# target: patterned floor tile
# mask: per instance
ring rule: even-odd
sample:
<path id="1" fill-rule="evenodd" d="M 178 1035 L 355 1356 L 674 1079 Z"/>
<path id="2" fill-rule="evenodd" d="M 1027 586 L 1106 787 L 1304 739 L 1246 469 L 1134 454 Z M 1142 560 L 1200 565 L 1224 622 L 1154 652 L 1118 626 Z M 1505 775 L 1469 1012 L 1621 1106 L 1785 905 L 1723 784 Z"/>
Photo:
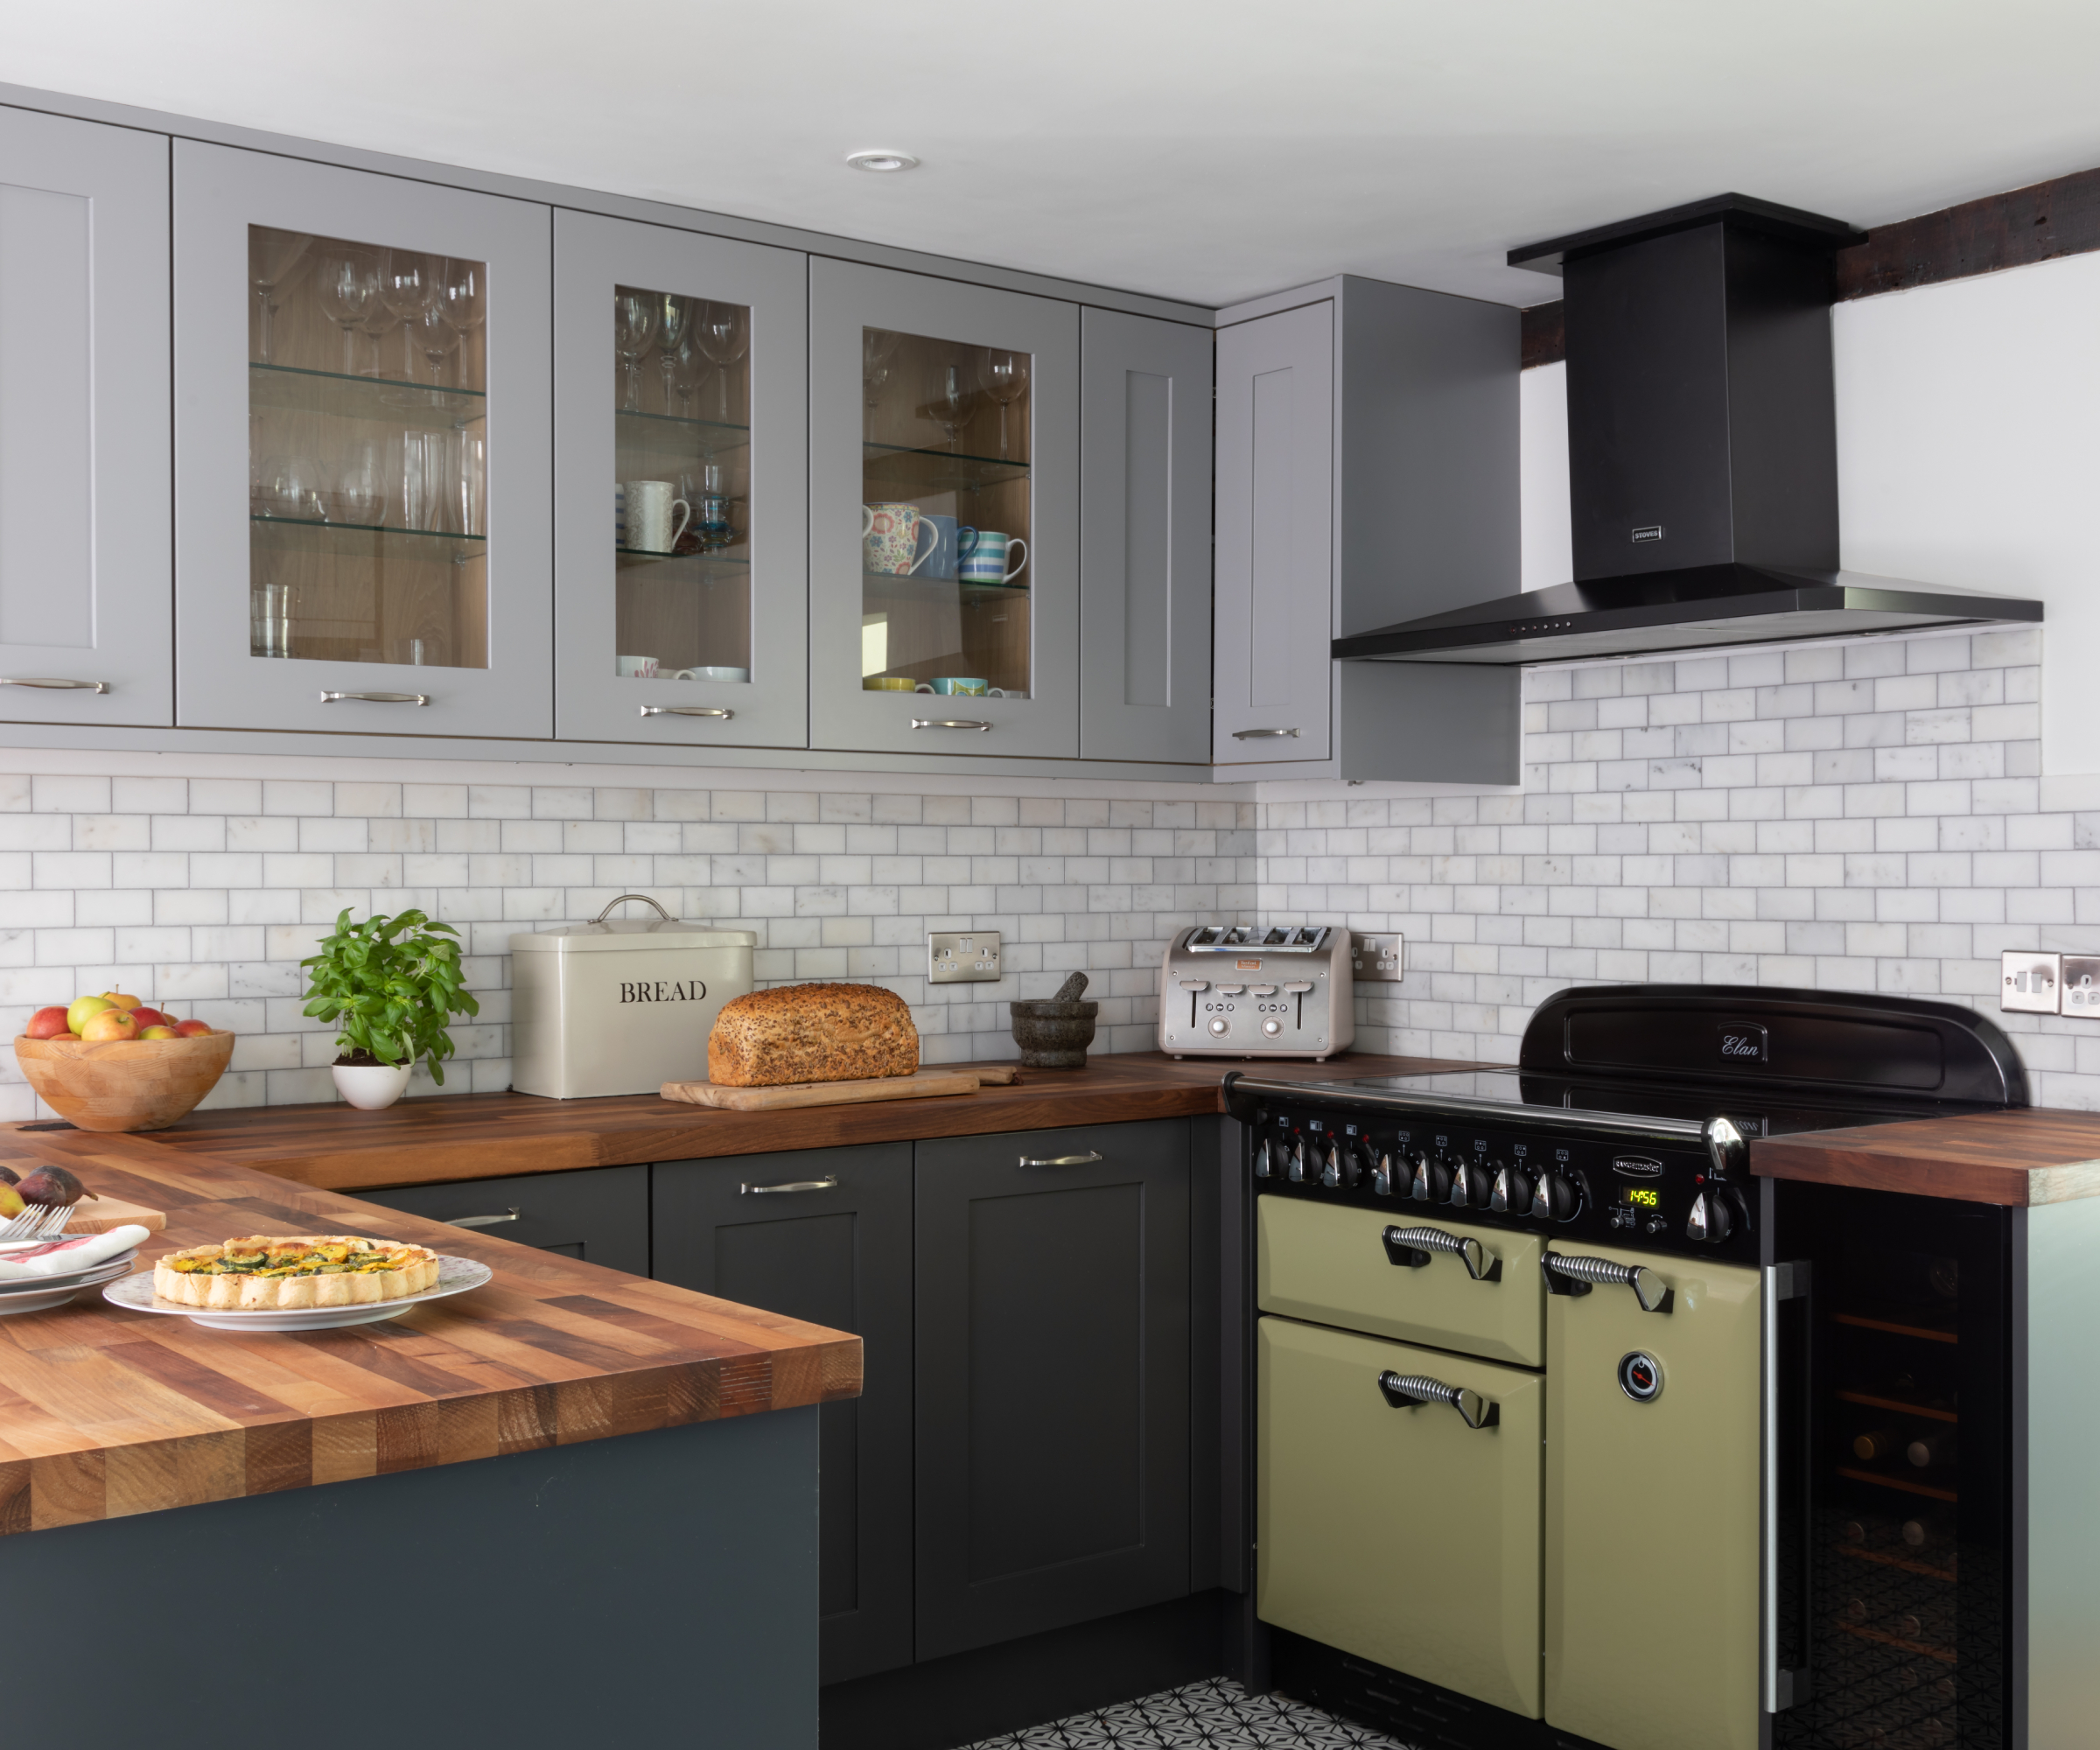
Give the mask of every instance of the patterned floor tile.
<path id="1" fill-rule="evenodd" d="M 1409 1750 L 1396 1740 L 1284 1697 L 1252 1697 L 1230 1680 L 1218 1677 L 968 1746 L 968 1750 Z"/>

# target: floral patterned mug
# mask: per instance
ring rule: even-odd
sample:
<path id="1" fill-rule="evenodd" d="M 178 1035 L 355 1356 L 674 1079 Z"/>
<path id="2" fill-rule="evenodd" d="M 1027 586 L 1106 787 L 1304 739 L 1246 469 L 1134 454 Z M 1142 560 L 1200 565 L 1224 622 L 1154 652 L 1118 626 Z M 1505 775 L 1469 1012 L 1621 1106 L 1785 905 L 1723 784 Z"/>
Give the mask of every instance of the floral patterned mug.
<path id="1" fill-rule="evenodd" d="M 939 531 L 929 520 L 922 516 L 917 505 L 905 502 L 886 502 L 862 505 L 862 539 L 864 569 L 872 574 L 908 575 L 917 571 L 932 555 L 939 541 Z M 919 550 L 921 529 L 933 539 L 923 552 Z"/>

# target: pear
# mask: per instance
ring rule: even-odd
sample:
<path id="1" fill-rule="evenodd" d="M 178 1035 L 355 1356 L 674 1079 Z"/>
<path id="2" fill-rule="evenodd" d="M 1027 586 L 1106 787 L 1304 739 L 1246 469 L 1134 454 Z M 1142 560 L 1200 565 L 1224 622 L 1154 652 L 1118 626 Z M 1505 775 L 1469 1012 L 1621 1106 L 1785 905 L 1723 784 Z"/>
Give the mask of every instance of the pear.
<path id="1" fill-rule="evenodd" d="M 0 1185 L 0 1221 L 10 1220 L 21 1213 L 25 1206 L 22 1198 L 11 1185 Z"/>

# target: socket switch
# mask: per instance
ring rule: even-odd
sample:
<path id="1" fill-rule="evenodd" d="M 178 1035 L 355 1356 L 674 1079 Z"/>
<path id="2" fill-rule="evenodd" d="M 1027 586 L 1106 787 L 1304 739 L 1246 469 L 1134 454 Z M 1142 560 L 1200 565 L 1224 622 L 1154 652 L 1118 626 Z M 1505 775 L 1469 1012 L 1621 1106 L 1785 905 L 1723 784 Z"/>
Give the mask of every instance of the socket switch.
<path id="1" fill-rule="evenodd" d="M 1357 983 L 1403 981 L 1404 937 L 1398 934 L 1373 934 L 1352 933 L 1353 979 Z"/>
<path id="2" fill-rule="evenodd" d="M 2100 1019 L 2100 956 L 2064 955 L 2062 962 L 2060 1012 L 2067 1016 Z"/>
<path id="3" fill-rule="evenodd" d="M 970 982 L 996 982 L 1003 976 L 1000 956 L 1001 936 L 998 931 L 979 931 L 965 933 L 928 932 L 929 984 L 939 984 Z"/>
<path id="4" fill-rule="evenodd" d="M 2058 1014 L 2064 958 L 2057 953 L 2001 952 L 2000 1012 Z"/>

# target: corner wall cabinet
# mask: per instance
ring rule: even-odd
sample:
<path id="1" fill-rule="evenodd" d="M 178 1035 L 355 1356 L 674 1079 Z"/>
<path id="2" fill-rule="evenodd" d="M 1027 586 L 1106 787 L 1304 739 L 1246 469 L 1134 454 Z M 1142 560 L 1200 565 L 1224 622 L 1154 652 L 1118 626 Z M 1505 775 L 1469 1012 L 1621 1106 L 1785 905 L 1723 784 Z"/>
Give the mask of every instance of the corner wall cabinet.
<path id="1" fill-rule="evenodd" d="M 169 725 L 173 719 L 171 571 L 168 142 L 164 136 L 18 109 L 0 109 L 0 720 L 88 725 Z"/>
<path id="2" fill-rule="evenodd" d="M 561 209 L 554 214 L 556 536 L 556 732 L 564 739 L 628 741 L 669 747 L 749 746 L 801 748 L 808 746 L 806 260 L 798 253 Z"/>
<path id="3" fill-rule="evenodd" d="M 174 164 L 178 721 L 187 725 L 433 736 L 543 738 L 552 734 L 549 207 L 267 154 L 178 140 Z"/>

